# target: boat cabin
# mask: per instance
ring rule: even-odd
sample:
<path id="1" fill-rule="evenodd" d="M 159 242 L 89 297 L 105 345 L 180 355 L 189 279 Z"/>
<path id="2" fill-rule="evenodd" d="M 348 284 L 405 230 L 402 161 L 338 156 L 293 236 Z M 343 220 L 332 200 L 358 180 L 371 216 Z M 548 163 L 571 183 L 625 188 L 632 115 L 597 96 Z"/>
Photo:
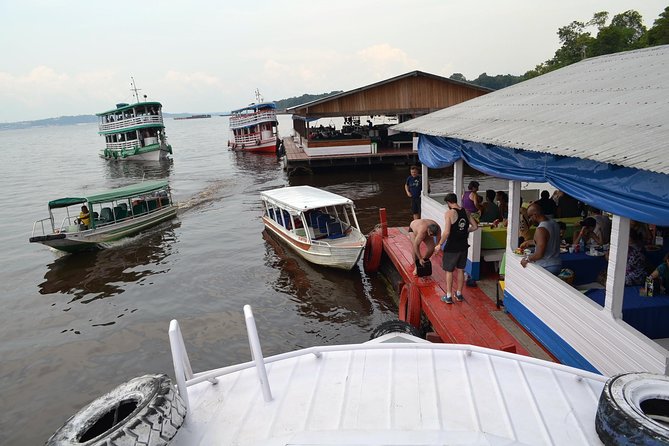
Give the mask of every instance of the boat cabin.
<path id="1" fill-rule="evenodd" d="M 252 104 L 248 106 L 231 112 L 230 121 L 231 140 L 229 145 L 233 148 L 246 149 L 254 146 L 258 147 L 268 145 L 265 143 L 270 142 L 268 146 L 271 151 L 275 149 L 274 145 L 278 135 L 277 131 L 278 121 L 276 117 L 276 105 L 272 102 Z"/>
<path id="2" fill-rule="evenodd" d="M 99 119 L 99 134 L 105 137 L 105 148 L 102 154 L 104 158 L 124 158 L 142 153 L 161 150 L 171 153 L 171 147 L 167 145 L 162 114 L 162 105 L 158 102 L 139 102 L 134 104 L 119 103 L 115 109 L 96 114 Z"/>
<path id="3" fill-rule="evenodd" d="M 306 186 L 289 188 L 296 193 L 294 202 L 292 204 L 286 201 L 285 194 L 281 193 L 282 189 L 262 193 L 263 199 L 265 216 L 274 221 L 296 236 L 310 242 L 326 239 L 332 240 L 344 237 L 354 228 L 359 228 L 352 201 L 340 196 Z M 318 192 L 323 192 L 337 198 L 333 200 L 330 198 L 325 200 L 306 202 L 301 206 L 295 201 L 299 201 L 300 192 L 301 188 L 308 188 Z"/>

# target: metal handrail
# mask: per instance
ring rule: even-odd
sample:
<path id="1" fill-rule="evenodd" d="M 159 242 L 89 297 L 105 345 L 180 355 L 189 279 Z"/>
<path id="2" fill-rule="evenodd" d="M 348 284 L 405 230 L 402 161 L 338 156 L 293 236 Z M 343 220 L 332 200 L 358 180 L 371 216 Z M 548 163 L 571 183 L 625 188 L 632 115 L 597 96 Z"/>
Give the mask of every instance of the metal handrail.
<path id="1" fill-rule="evenodd" d="M 163 124 L 163 120 L 162 115 L 140 115 L 111 122 L 99 124 L 99 131 L 121 130 L 127 127 L 131 127 L 143 124 Z"/>
<path id="2" fill-rule="evenodd" d="M 252 114 L 239 115 L 231 116 L 229 125 L 231 129 L 236 128 L 247 126 L 251 124 L 256 124 L 258 123 L 276 120 L 276 112 L 272 111 L 265 111 Z"/>
<path id="3" fill-rule="evenodd" d="M 124 149 L 133 149 L 139 147 L 141 147 L 140 142 L 139 140 L 132 140 L 130 141 L 114 142 L 110 142 L 106 143 L 106 148 L 109 149 L 115 150 Z"/>
<path id="4" fill-rule="evenodd" d="M 44 221 L 49 220 L 47 221 L 51 221 L 52 220 L 48 217 L 43 219 L 37 220 L 33 223 L 32 234 L 31 232 L 31 237 L 34 237 L 35 233 L 35 230 L 37 223 L 41 223 L 42 235 L 46 235 L 44 228 Z"/>

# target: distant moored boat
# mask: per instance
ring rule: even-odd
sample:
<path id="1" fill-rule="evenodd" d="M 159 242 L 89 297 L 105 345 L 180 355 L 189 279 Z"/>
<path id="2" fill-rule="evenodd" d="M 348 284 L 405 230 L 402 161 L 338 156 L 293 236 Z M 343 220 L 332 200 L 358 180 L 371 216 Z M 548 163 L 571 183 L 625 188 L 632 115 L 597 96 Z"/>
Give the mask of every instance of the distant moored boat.
<path id="1" fill-rule="evenodd" d="M 230 121 L 230 125 L 231 138 L 228 143 L 229 147 L 235 150 L 274 153 L 276 149 L 276 144 L 278 136 L 278 123 L 276 115 L 276 104 L 273 102 L 263 102 L 259 93 L 256 89 L 256 95 L 257 103 L 253 103 L 243 108 L 231 111 Z"/>
<path id="2" fill-rule="evenodd" d="M 106 159 L 123 160 L 136 160 L 155 161 L 166 158 L 168 154 L 172 154 L 172 147 L 167 144 L 162 113 L 162 106 L 160 102 L 147 102 L 144 95 L 144 102 L 140 101 L 133 81 L 132 85 L 137 103 L 132 104 L 118 103 L 115 109 L 96 114 L 99 118 L 99 134 L 105 137 L 105 148 L 100 152 L 100 156 Z"/>

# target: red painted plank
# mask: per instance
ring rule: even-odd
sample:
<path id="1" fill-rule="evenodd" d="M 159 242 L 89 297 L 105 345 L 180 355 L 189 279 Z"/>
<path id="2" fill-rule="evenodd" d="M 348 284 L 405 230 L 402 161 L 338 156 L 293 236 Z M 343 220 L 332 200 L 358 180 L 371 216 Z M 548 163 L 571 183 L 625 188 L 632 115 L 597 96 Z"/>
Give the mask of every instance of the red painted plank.
<path id="1" fill-rule="evenodd" d="M 419 278 L 413 276 L 414 265 L 411 241 L 406 228 L 389 228 L 389 236 L 383 240 L 384 250 L 406 283 L 411 283 L 420 288 L 422 309 L 432 324 L 434 329 L 444 342 L 462 343 L 498 349 L 515 349 L 517 353 L 526 354 L 528 353 L 513 336 L 490 314 L 494 311 L 499 311 L 489 297 L 477 288 L 466 288 L 462 290 L 466 300 L 462 303 L 446 304 L 441 301 L 441 297 L 445 292 L 445 273 L 441 268 L 441 252 L 433 256 L 433 273 L 431 277 Z"/>

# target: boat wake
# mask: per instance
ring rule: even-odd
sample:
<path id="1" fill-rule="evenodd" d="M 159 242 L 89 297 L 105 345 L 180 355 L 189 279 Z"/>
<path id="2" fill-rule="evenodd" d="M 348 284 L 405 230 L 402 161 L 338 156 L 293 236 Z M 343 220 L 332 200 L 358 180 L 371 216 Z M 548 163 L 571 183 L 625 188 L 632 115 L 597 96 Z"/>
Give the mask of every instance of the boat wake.
<path id="1" fill-rule="evenodd" d="M 200 208 L 210 203 L 215 202 L 223 198 L 221 192 L 223 188 L 228 184 L 225 181 L 219 180 L 213 182 L 203 190 L 198 193 L 187 200 L 183 202 L 179 202 L 178 205 L 179 212 L 184 212 Z"/>

